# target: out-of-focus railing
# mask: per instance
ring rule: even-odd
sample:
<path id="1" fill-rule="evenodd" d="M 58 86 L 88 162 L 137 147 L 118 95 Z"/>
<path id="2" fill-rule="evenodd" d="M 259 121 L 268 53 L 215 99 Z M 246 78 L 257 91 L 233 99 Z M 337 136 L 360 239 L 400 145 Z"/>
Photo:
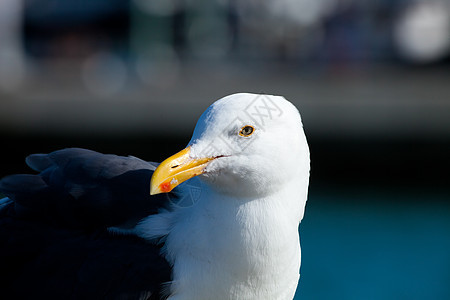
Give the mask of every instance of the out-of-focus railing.
<path id="1" fill-rule="evenodd" d="M 0 4 L 0 124 L 1 130 L 102 132 L 165 130 L 169 132 L 189 131 L 199 113 L 214 100 L 224 95 L 239 91 L 264 92 L 284 95 L 300 107 L 311 133 L 327 136 L 397 135 L 450 136 L 450 89 L 447 84 L 450 73 L 450 5 L 448 1 L 345 1 L 329 0 L 235 1 L 231 0 L 203 1 L 171 0 L 162 1 L 130 0 L 55 1 L 51 0 L 3 0 Z M 162 112 L 171 111 L 176 121 L 158 128 L 163 119 Z"/>

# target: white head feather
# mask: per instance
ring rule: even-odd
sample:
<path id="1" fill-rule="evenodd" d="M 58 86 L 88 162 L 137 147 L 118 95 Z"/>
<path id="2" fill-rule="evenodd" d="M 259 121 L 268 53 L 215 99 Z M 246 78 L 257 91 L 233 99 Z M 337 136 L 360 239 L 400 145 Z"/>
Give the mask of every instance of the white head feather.
<path id="1" fill-rule="evenodd" d="M 204 174 L 198 177 L 203 182 L 200 198 L 195 205 L 148 217 L 136 229 L 145 239 L 166 234 L 164 251 L 167 259 L 173 264 L 174 280 L 171 286 L 171 299 L 291 299 L 295 292 L 299 276 L 300 252 L 298 225 L 303 216 L 307 194 L 309 175 L 309 152 L 299 113 L 293 105 L 282 97 L 242 93 L 228 96 L 215 102 L 200 117 L 189 145 L 192 158 L 219 157 L 210 162 Z M 238 133 L 246 126 L 250 126 L 255 130 L 247 137 Z"/>

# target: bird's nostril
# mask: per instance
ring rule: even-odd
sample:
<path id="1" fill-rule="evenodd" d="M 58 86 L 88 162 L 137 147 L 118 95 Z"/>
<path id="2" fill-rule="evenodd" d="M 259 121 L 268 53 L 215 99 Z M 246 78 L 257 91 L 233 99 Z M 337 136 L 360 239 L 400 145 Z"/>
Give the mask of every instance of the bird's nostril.
<path id="1" fill-rule="evenodd" d="M 170 168 L 175 168 L 179 166 L 180 165 L 175 165 Z"/>

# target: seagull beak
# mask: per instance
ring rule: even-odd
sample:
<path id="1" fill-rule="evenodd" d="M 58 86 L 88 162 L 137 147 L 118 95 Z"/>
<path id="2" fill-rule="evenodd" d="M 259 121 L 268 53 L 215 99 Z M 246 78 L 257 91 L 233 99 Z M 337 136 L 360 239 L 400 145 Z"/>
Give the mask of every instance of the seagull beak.
<path id="1" fill-rule="evenodd" d="M 187 180 L 193 177 L 204 173 L 205 168 L 209 162 L 216 157 L 206 158 L 194 159 L 189 156 L 190 152 L 190 147 L 188 147 L 163 161 L 154 172 L 151 179 L 150 190 L 150 195 L 169 192 L 178 185 Z"/>

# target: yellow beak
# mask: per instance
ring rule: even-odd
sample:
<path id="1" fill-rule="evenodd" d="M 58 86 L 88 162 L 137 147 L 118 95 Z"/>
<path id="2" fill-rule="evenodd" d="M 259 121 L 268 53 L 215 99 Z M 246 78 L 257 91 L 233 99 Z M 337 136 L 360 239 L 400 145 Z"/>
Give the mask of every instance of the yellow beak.
<path id="1" fill-rule="evenodd" d="M 169 192 L 178 185 L 187 180 L 193 177 L 204 173 L 204 169 L 211 160 L 215 159 L 215 157 L 208 158 L 194 159 L 189 156 L 190 152 L 190 147 L 188 147 L 163 161 L 154 172 L 151 179 L 150 190 L 150 194 L 152 195 Z"/>

